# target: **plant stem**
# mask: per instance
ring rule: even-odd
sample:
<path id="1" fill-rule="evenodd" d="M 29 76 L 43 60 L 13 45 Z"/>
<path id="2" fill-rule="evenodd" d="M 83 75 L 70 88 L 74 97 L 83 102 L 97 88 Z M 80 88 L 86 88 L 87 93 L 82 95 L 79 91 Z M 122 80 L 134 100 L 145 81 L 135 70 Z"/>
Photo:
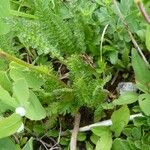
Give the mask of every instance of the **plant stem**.
<path id="1" fill-rule="evenodd" d="M 19 12 L 21 8 L 24 1 L 25 0 L 21 0 L 21 4 L 19 5 L 18 12 Z"/>
<path id="2" fill-rule="evenodd" d="M 137 5 L 139 9 L 139 10 L 147 22 L 149 25 L 150 23 L 150 18 L 144 7 L 144 6 L 141 0 L 136 0 L 135 2 Z"/>
<path id="3" fill-rule="evenodd" d="M 40 73 L 45 75 L 61 84 L 63 87 L 67 87 L 67 85 L 57 77 L 44 70 L 43 71 L 40 67 L 36 66 L 32 66 L 34 65 L 28 63 L 13 56 L 3 51 L 0 51 L 0 57 L 4 58 L 10 61 L 13 61 L 19 64 L 28 68 L 36 71 Z"/>
<path id="4" fill-rule="evenodd" d="M 38 19 L 38 17 L 34 15 L 21 12 L 13 10 L 10 10 L 11 15 L 22 17 L 23 17 L 31 19 Z"/>
<path id="5" fill-rule="evenodd" d="M 79 131 L 82 132 L 88 131 L 92 129 L 90 128 L 101 126 L 111 126 L 112 125 L 112 121 L 110 120 L 106 120 L 104 121 L 98 122 L 94 124 L 89 125 L 84 127 L 79 128 Z M 132 121 L 134 118 L 139 117 L 143 117 L 143 116 L 140 112 L 139 114 L 135 114 L 130 116 L 129 120 Z"/>
<path id="6" fill-rule="evenodd" d="M 103 61 L 102 54 L 103 56 L 102 46 L 104 38 L 104 36 L 109 25 L 108 23 L 104 28 L 103 32 L 102 33 L 100 45 L 100 57 L 101 63 Z"/>
<path id="7" fill-rule="evenodd" d="M 76 150 L 77 144 L 77 135 L 79 130 L 79 126 L 81 117 L 81 114 L 78 112 L 75 116 L 74 129 L 73 127 L 71 138 L 70 146 L 70 150 Z"/>

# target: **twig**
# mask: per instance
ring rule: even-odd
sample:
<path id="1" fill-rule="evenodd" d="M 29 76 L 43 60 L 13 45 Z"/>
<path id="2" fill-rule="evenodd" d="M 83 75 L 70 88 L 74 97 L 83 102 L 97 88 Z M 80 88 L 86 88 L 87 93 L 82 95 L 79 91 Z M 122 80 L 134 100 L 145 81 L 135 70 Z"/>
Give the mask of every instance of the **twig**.
<path id="1" fill-rule="evenodd" d="M 119 71 L 118 69 L 114 76 L 111 82 L 111 85 L 113 85 L 117 78 L 119 73 Z"/>
<path id="2" fill-rule="evenodd" d="M 112 124 L 112 123 L 111 119 L 107 120 L 106 120 L 99 122 L 89 125 L 79 128 L 79 132 L 84 132 L 92 130 L 90 129 L 94 127 L 105 126 L 111 126 Z M 129 119 L 131 122 L 134 118 L 138 117 L 142 117 L 144 116 L 140 113 L 136 114 L 134 114 L 129 117 Z M 64 134 L 60 136 L 66 136 L 69 134 L 66 132 L 61 132 Z M 71 132 L 74 130 L 70 130 Z"/>
<path id="3" fill-rule="evenodd" d="M 18 11 L 19 12 L 24 2 L 24 0 L 21 0 L 21 2 L 19 6 Z"/>
<path id="4" fill-rule="evenodd" d="M 59 147 L 54 147 L 53 150 L 61 150 L 61 148 Z"/>
<path id="5" fill-rule="evenodd" d="M 14 134 L 13 136 L 17 144 L 19 144 L 19 140 L 18 137 Z"/>
<path id="6" fill-rule="evenodd" d="M 124 17 L 121 12 L 119 7 L 118 6 L 117 2 L 115 1 L 117 0 L 113 0 L 113 2 L 118 12 L 118 14 L 121 20 L 125 26 L 125 28 L 127 31 L 129 35 L 129 37 L 130 37 L 133 44 L 136 49 L 137 49 L 143 60 L 148 67 L 149 69 L 150 67 L 149 62 L 148 62 L 143 53 L 141 49 L 133 36 L 130 30 L 129 31 L 129 26 L 128 25 L 125 21 Z"/>
<path id="7" fill-rule="evenodd" d="M 101 126 L 111 126 L 112 125 L 112 121 L 110 120 L 107 120 L 103 121 L 93 124 L 83 127 L 79 128 L 79 131 L 82 132 L 89 131 L 91 128 Z M 134 118 L 139 117 L 143 117 L 143 116 L 140 112 L 139 114 L 135 114 L 130 116 L 129 120 L 132 121 Z"/>
<path id="8" fill-rule="evenodd" d="M 73 127 L 71 138 L 70 146 L 70 150 L 76 150 L 77 144 L 77 135 L 79 130 L 79 126 L 81 117 L 81 114 L 78 112 L 75 116 L 74 129 Z"/>
<path id="9" fill-rule="evenodd" d="M 147 22 L 149 25 L 150 23 L 150 17 L 146 11 L 144 6 L 141 0 L 135 0 L 135 2 L 137 5 L 139 9 L 139 10 Z"/>
<path id="10" fill-rule="evenodd" d="M 59 143 L 60 142 L 60 138 L 61 138 L 62 127 L 61 127 L 61 123 L 60 124 L 59 136 L 58 136 L 57 142 L 50 148 L 50 150 L 54 150 Z M 60 122 L 60 121 L 59 121 Z"/>
<path id="11" fill-rule="evenodd" d="M 46 150 L 49 150 L 46 145 L 48 143 L 46 143 L 40 139 L 35 139 L 38 141 L 43 145 Z"/>

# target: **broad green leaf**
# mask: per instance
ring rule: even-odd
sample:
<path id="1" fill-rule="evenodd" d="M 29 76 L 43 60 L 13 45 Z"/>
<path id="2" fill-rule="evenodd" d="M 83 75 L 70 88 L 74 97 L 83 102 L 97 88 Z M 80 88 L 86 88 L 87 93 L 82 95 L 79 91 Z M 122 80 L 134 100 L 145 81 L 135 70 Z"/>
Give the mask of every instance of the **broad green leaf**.
<path id="1" fill-rule="evenodd" d="M 122 131 L 122 135 L 123 134 L 128 137 L 131 137 L 132 135 L 132 128 L 128 127 L 127 127 Z"/>
<path id="2" fill-rule="evenodd" d="M 112 52 L 109 54 L 110 62 L 114 65 L 117 63 L 118 59 L 118 52 L 114 51 L 116 52 Z"/>
<path id="3" fill-rule="evenodd" d="M 126 92 L 122 94 L 122 96 L 121 94 L 119 98 L 113 101 L 113 104 L 117 105 L 121 105 L 130 104 L 136 102 L 138 99 L 138 94 L 134 92 Z"/>
<path id="4" fill-rule="evenodd" d="M 94 150 L 93 146 L 90 142 L 86 141 L 86 150 Z"/>
<path id="5" fill-rule="evenodd" d="M 128 124 L 129 120 L 130 113 L 128 107 L 126 106 L 122 106 L 121 108 L 113 112 L 112 117 L 111 115 L 112 124 L 112 128 L 111 126 L 112 131 L 116 132 L 115 133 L 115 136 L 118 137 L 121 133 L 125 126 Z"/>
<path id="6" fill-rule="evenodd" d="M 146 42 L 145 40 L 146 43 L 146 46 L 149 51 L 150 51 L 150 26 L 148 25 L 147 24 L 147 29 L 145 34 L 146 38 Z"/>
<path id="7" fill-rule="evenodd" d="M 91 128 L 91 131 L 96 135 L 100 137 L 104 135 L 105 133 L 106 131 L 107 133 L 108 127 L 102 126 L 98 126 L 100 127 L 95 127 Z"/>
<path id="8" fill-rule="evenodd" d="M 30 88 L 36 89 L 40 89 L 40 88 L 44 83 L 44 81 L 41 75 L 31 71 L 30 72 L 25 74 L 24 76 Z"/>
<path id="9" fill-rule="evenodd" d="M 33 150 L 33 138 L 31 137 L 23 148 L 22 150 Z"/>
<path id="10" fill-rule="evenodd" d="M 143 84 L 137 81 L 136 83 L 136 87 L 139 87 L 137 88 L 145 93 L 149 93 L 149 88 Z"/>
<path id="11" fill-rule="evenodd" d="M 110 130 L 109 131 L 109 127 L 94 127 L 96 128 L 92 128 L 92 132 L 93 132 L 99 135 L 100 137 L 97 143 L 96 144 L 96 150 L 110 150 L 112 145 L 112 134 Z"/>
<path id="12" fill-rule="evenodd" d="M 20 105 L 25 107 L 28 103 L 29 97 L 29 90 L 28 85 L 25 79 L 21 78 L 23 79 L 19 79 L 14 82 L 13 87 L 13 93 L 15 97 L 18 101 L 18 102 Z"/>
<path id="13" fill-rule="evenodd" d="M 134 118 L 133 122 L 134 124 L 134 126 L 141 127 L 139 126 L 146 125 L 147 124 L 147 120 L 146 117 L 141 116 L 143 117 L 138 117 Z"/>
<path id="14" fill-rule="evenodd" d="M 59 136 L 59 132 L 53 129 L 51 131 L 50 129 L 47 133 L 47 135 L 52 137 L 57 138 Z M 69 132 L 70 132 L 70 131 L 69 130 Z"/>
<path id="15" fill-rule="evenodd" d="M 108 134 L 107 134 L 99 139 L 96 145 L 96 146 L 95 150 L 111 150 L 112 144 L 112 139 L 111 132 Z"/>
<path id="16" fill-rule="evenodd" d="M 0 86 L 0 101 L 5 104 L 13 108 L 16 108 L 17 104 L 15 101 L 15 99 L 11 97 L 9 93 L 4 89 L 2 88 L 4 87 Z"/>
<path id="17" fill-rule="evenodd" d="M 131 148 L 129 144 L 126 140 L 123 140 L 119 138 L 116 138 L 113 143 L 112 148 L 112 150 L 130 150 Z"/>
<path id="18" fill-rule="evenodd" d="M 78 141 L 82 141 L 81 142 L 86 140 L 86 134 L 84 133 L 78 133 L 77 138 Z"/>
<path id="19" fill-rule="evenodd" d="M 31 120 L 40 120 L 45 118 L 46 116 L 46 112 L 44 108 L 42 106 L 39 100 L 35 94 L 31 91 L 30 92 L 29 103 L 27 107 L 25 107 L 26 109 L 26 117 L 30 119 Z"/>
<path id="20" fill-rule="evenodd" d="M 10 72 L 10 77 L 15 81 L 19 79 L 20 78 L 24 78 L 28 84 L 29 88 L 38 89 L 44 84 L 44 82 L 41 76 L 34 72 L 26 69 L 25 67 L 19 66 L 13 66 L 16 64 L 12 63 L 11 62 L 10 69 L 11 67 Z"/>
<path id="21" fill-rule="evenodd" d="M 11 150 L 17 150 L 15 143 L 9 138 L 7 137 L 8 138 L 4 138 L 0 139 L 0 149 L 3 150 L 9 150 L 11 147 Z"/>
<path id="22" fill-rule="evenodd" d="M 5 90 L 10 91 L 12 90 L 12 84 L 9 78 L 8 77 L 7 73 L 4 71 L 0 71 L 0 84 Z"/>
<path id="23" fill-rule="evenodd" d="M 93 133 L 90 137 L 90 139 L 96 146 L 97 141 L 98 143 L 99 138 L 100 137 L 94 134 Z"/>
<path id="24" fill-rule="evenodd" d="M 60 144 L 66 146 L 69 144 L 70 140 L 69 138 L 63 137 L 60 139 Z"/>
<path id="25" fill-rule="evenodd" d="M 8 17 L 10 14 L 10 5 L 9 0 L 0 0 L 0 18 L 3 17 Z"/>
<path id="26" fill-rule="evenodd" d="M 142 137 L 141 128 L 133 127 L 132 130 L 132 138 L 138 140 L 140 140 Z"/>
<path id="27" fill-rule="evenodd" d="M 22 121 L 21 117 L 17 114 L 13 113 L 15 114 L 13 114 L 10 116 L 6 118 L 0 120 L 0 138 L 3 138 L 9 136 L 13 134 L 18 130 L 22 123 Z"/>
<path id="28" fill-rule="evenodd" d="M 138 101 L 139 99 L 139 105 L 141 109 L 144 113 L 145 115 L 150 116 L 150 94 L 142 94 L 140 95 Z"/>
<path id="29" fill-rule="evenodd" d="M 150 82 L 150 71 L 146 65 L 145 64 L 145 63 L 139 55 L 135 49 L 133 49 L 132 52 L 132 64 L 135 74 L 135 78 L 137 83 L 138 82 L 144 85 L 148 88 L 148 86 Z"/>
<path id="30" fill-rule="evenodd" d="M 13 108 L 11 106 L 4 104 L 0 99 L 0 114 L 3 113 L 8 110 L 12 110 Z"/>

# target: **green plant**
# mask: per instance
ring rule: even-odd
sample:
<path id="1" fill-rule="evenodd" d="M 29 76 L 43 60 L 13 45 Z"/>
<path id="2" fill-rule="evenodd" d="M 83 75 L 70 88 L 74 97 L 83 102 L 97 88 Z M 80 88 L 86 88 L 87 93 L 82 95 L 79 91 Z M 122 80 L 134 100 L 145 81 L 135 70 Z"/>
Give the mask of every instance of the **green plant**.
<path id="1" fill-rule="evenodd" d="M 107 0 L 108 1 L 100 0 L 82 0 L 65 1 L 63 0 L 1 0 L 0 3 L 0 100 L 0 143 L 3 143 L 3 149 L 8 149 L 7 145 L 14 149 L 35 149 L 47 147 L 53 147 L 68 149 L 70 141 L 70 132 L 66 131 L 73 128 L 72 124 L 72 120 L 77 113 L 81 113 L 81 126 L 101 120 L 111 118 L 113 124 L 108 127 L 102 127 L 92 128 L 90 133 L 79 133 L 77 139 L 79 144 L 78 148 L 83 147 L 89 150 L 97 149 L 108 150 L 112 149 L 117 150 L 123 145 L 124 149 L 148 149 L 149 140 L 149 136 L 146 132 L 149 128 L 149 115 L 150 81 L 148 64 L 145 64 L 145 57 L 149 56 L 149 27 L 141 16 L 133 0 L 122 0 L 119 2 Z M 117 84 L 122 81 L 133 81 L 135 76 L 136 87 L 140 90 L 137 92 L 129 92 L 119 95 L 116 91 Z M 130 115 L 134 112 L 142 112 L 144 116 L 135 119 L 133 123 L 129 122 Z M 150 2 L 145 3 L 146 9 Z M 143 55 L 140 47 L 145 50 Z M 89 115 L 86 119 L 86 113 Z M 48 140 L 49 136 L 53 138 Z M 137 49 L 140 52 L 139 56 Z"/>

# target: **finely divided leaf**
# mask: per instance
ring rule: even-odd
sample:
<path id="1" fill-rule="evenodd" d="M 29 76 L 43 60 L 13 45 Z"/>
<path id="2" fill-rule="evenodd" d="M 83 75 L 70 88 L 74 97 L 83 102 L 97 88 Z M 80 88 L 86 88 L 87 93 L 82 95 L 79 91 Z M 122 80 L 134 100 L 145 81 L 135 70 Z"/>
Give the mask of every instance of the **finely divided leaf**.
<path id="1" fill-rule="evenodd" d="M 0 0 L 0 18 L 3 17 L 8 17 L 10 14 L 10 5 L 9 0 Z"/>
<path id="2" fill-rule="evenodd" d="M 8 25 L 0 20 L 0 35 L 2 35 L 7 34 L 10 30 L 10 29 L 9 25 Z"/>
<path id="3" fill-rule="evenodd" d="M 8 33 L 10 28 L 9 27 L 2 19 L 2 18 L 7 17 L 10 15 L 10 5 L 9 0 L 0 0 L 0 35 L 2 35 Z"/>

